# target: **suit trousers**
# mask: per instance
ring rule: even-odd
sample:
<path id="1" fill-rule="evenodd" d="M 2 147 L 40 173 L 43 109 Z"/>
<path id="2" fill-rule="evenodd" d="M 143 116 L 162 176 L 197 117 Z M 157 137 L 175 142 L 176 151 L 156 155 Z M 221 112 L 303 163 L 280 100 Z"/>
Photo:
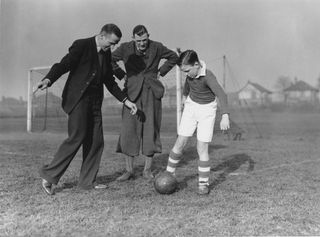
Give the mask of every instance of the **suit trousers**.
<path id="1" fill-rule="evenodd" d="M 102 104 L 102 97 L 95 94 L 85 94 L 68 116 L 68 138 L 61 144 L 49 165 L 43 166 L 40 170 L 40 176 L 50 182 L 50 183 L 57 184 L 75 156 L 81 146 L 82 146 L 82 153 L 83 157 L 79 180 L 78 187 L 85 189 L 89 189 L 93 187 L 98 171 L 100 163 L 104 145 L 101 108 Z"/>

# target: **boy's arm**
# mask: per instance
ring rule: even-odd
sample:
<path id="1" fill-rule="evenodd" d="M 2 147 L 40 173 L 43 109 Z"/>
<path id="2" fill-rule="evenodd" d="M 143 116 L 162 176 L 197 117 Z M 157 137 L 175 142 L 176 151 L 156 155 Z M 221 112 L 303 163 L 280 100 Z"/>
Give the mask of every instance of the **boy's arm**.
<path id="1" fill-rule="evenodd" d="M 206 78 L 206 82 L 209 87 L 214 94 L 218 97 L 221 109 L 221 113 L 222 115 L 227 114 L 229 114 L 229 110 L 228 105 L 227 96 L 225 92 L 218 82 L 214 74 L 208 72 L 208 74 Z"/>
<path id="2" fill-rule="evenodd" d="M 122 70 L 122 68 L 116 63 L 119 61 L 123 60 L 123 57 L 124 47 L 122 43 L 116 50 L 112 52 L 112 66 L 114 74 L 119 80 L 121 80 L 125 77 L 126 73 L 126 72 Z"/>
<path id="3" fill-rule="evenodd" d="M 220 129 L 224 131 L 224 130 L 228 130 L 230 127 L 229 111 L 228 106 L 227 96 L 225 92 L 218 82 L 214 74 L 208 73 L 209 75 L 207 78 L 207 84 L 216 96 L 218 97 L 221 109 L 222 119 L 221 117 L 220 125 Z"/>

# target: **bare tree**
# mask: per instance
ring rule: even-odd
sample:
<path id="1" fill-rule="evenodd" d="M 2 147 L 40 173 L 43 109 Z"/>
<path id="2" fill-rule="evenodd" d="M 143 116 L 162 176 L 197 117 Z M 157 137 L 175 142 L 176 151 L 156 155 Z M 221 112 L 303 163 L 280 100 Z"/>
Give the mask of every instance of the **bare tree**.
<path id="1" fill-rule="evenodd" d="M 292 84 L 292 81 L 289 76 L 279 76 L 274 86 L 277 90 L 282 91 L 287 88 Z"/>
<path id="2" fill-rule="evenodd" d="M 284 103 L 288 102 L 287 101 L 288 93 L 284 91 L 287 88 L 293 83 L 289 76 L 279 76 L 274 86 L 276 90 L 277 90 L 283 95 Z"/>

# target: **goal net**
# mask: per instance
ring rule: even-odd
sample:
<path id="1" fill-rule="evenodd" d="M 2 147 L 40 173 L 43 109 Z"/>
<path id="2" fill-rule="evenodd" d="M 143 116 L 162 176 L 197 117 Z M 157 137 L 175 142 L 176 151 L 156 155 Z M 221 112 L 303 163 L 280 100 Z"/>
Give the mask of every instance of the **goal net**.
<path id="1" fill-rule="evenodd" d="M 67 117 L 62 109 L 61 104 L 62 99 L 61 98 L 62 91 L 67 78 L 67 74 L 63 76 L 58 80 L 49 88 L 44 90 L 40 90 L 40 89 L 36 91 L 36 87 L 39 81 L 41 81 L 50 70 L 50 66 L 46 66 L 42 67 L 37 67 L 31 68 L 28 72 L 28 93 L 27 126 L 27 132 L 39 132 L 43 131 L 52 130 L 58 131 L 66 128 L 66 121 Z"/>

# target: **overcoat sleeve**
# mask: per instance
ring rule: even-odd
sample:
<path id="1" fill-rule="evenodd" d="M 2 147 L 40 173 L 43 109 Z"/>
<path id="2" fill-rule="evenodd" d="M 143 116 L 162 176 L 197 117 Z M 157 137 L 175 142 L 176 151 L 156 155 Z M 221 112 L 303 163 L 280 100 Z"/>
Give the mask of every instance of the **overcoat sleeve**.
<path id="1" fill-rule="evenodd" d="M 159 69 L 160 74 L 162 77 L 166 75 L 176 64 L 178 60 L 178 58 L 177 54 L 173 51 L 164 46 L 165 45 L 160 44 L 161 59 L 162 58 L 167 59 L 164 63 Z"/>
<path id="2" fill-rule="evenodd" d="M 211 90 L 218 98 L 221 110 L 221 114 L 224 114 L 229 113 L 227 95 L 223 89 L 218 82 L 214 74 L 209 72 L 207 77 L 206 82 L 208 86 Z"/>

